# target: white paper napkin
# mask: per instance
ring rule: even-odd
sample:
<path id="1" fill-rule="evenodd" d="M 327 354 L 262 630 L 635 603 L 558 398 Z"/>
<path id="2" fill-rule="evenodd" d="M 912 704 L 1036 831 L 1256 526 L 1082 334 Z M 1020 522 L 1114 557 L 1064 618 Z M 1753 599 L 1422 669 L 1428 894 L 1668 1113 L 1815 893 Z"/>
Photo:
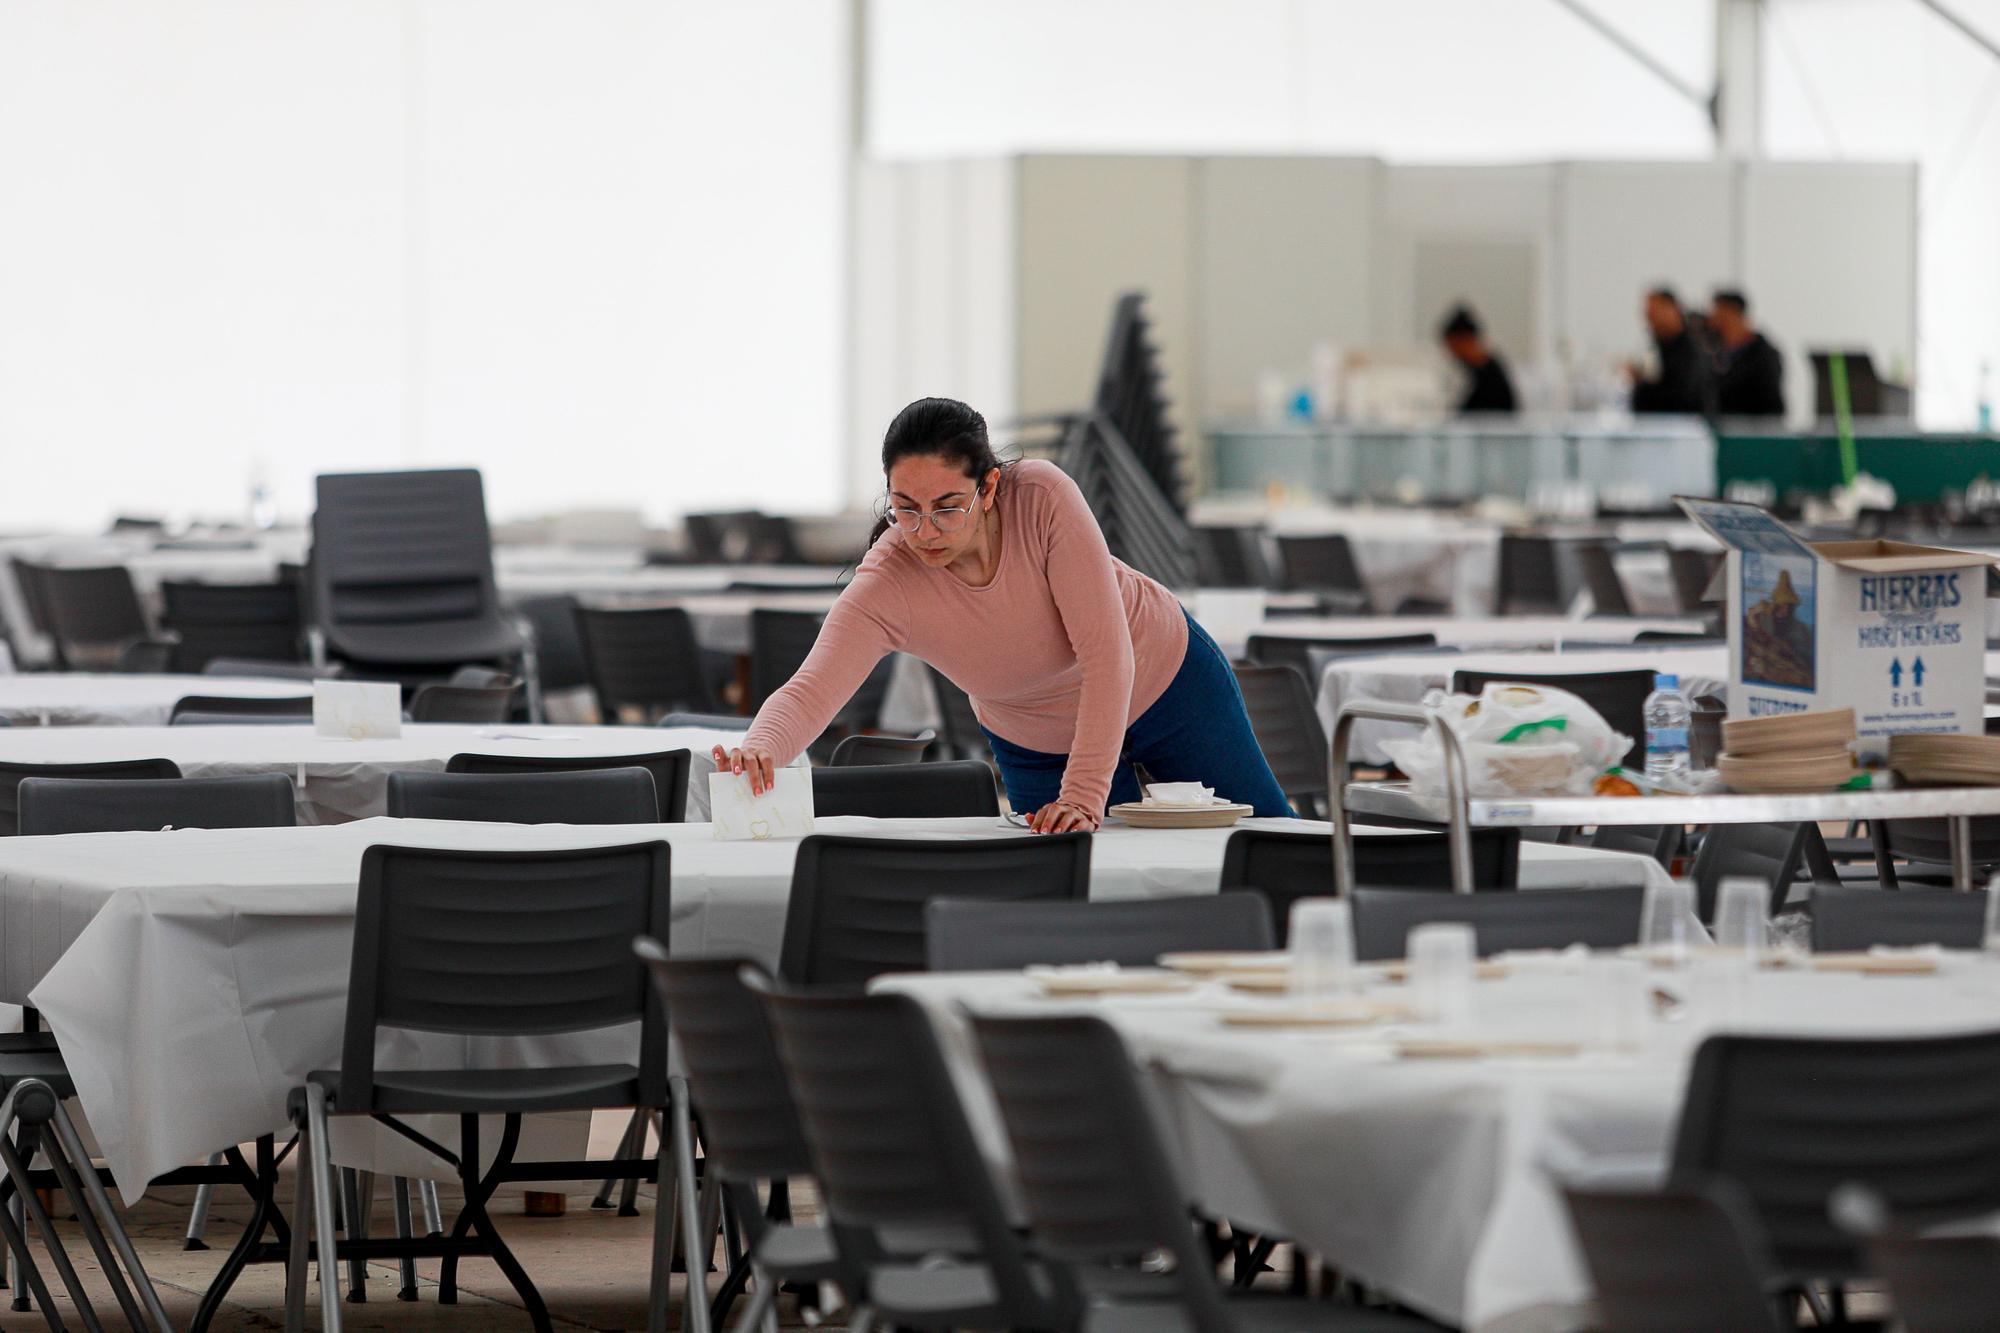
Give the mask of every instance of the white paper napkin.
<path id="1" fill-rule="evenodd" d="M 1145 804 L 1191 805 L 1214 804 L 1214 790 L 1202 784 L 1193 782 L 1150 783 L 1146 789 Z"/>
<path id="2" fill-rule="evenodd" d="M 313 682 L 313 719 L 316 736 L 353 740 L 374 739 L 395 739 L 401 735 L 401 687 L 394 682 L 382 683 L 322 680 Z"/>

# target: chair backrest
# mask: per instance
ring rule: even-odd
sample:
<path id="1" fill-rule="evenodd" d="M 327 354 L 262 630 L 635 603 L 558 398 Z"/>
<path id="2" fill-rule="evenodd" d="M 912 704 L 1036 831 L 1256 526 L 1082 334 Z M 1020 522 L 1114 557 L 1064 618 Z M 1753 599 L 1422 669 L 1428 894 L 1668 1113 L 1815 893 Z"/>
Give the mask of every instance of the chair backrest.
<path id="1" fill-rule="evenodd" d="M 1632 616 L 1633 607 L 1623 581 L 1616 568 L 1614 547 L 1605 541 L 1579 541 L 1572 544 L 1571 552 L 1581 573 L 1584 584 L 1591 594 L 1595 616 Z"/>
<path id="2" fill-rule="evenodd" d="M 925 927 L 927 962 L 930 971 L 1012 970 L 1030 966 L 1109 962 L 1124 966 L 1152 966 L 1163 953 L 1192 950 L 1263 951 L 1276 947 L 1270 911 L 1263 897 L 1253 893 L 1223 893 L 1216 895 L 1105 902 L 1036 901 L 1000 902 L 938 898 L 927 903 Z"/>
<path id="3" fill-rule="evenodd" d="M 1578 944 L 1600 949 L 1619 948 L 1639 942 L 1645 890 L 1640 886 L 1582 889 L 1552 889 L 1507 893 L 1461 894 L 1357 888 L 1352 896 L 1357 958 L 1367 961 L 1405 957 L 1409 931 L 1422 924 L 1455 921 L 1473 926 L 1480 957 L 1516 950 L 1559 949 Z"/>
<path id="4" fill-rule="evenodd" d="M 1685 831 L 1680 825 L 1634 826 L 1606 825 L 1594 829 L 1589 845 L 1595 850 L 1617 851 L 1646 856 L 1667 867 L 1679 853 L 1685 840 Z"/>
<path id="5" fill-rule="evenodd" d="M 330 662 L 324 666 L 250 658 L 216 657 L 205 664 L 199 674 L 256 678 L 289 679 L 305 681 L 343 678 L 345 671 L 344 665 Z"/>
<path id="6" fill-rule="evenodd" d="M 249 724 L 261 722 L 298 723 L 309 722 L 313 715 L 313 700 L 309 694 L 296 697 L 272 698 L 250 698 L 216 695 L 188 695 L 177 700 L 170 712 L 169 725 L 222 724 Z"/>
<path id="7" fill-rule="evenodd" d="M 667 938 L 670 925 L 669 846 L 655 841 L 602 848 L 518 851 L 472 851 L 375 845 L 365 851 L 361 868 L 340 1075 L 340 1103 L 361 1109 L 372 1103 L 378 1027 L 482 1037 L 554 1035 L 639 1023 L 638 1106 L 659 1106 L 665 1103 L 667 1038 L 664 1012 L 631 941 L 640 936 Z"/>
<path id="8" fill-rule="evenodd" d="M 845 767 L 908 764 L 922 763 L 925 753 L 936 739 L 936 733 L 928 728 L 914 736 L 873 734 L 848 736 L 835 746 L 829 761 L 830 766 Z"/>
<path id="9" fill-rule="evenodd" d="M 1636 644 L 1670 644 L 1716 646 L 1726 646 L 1726 639 L 1704 631 L 1640 630 L 1631 641 Z"/>
<path id="10" fill-rule="evenodd" d="M 762 973 L 754 963 L 736 958 L 672 958 L 658 940 L 646 937 L 634 943 L 662 998 L 687 1076 L 692 1100 L 701 1108 L 705 1161 L 732 1180 L 759 1180 L 812 1175 L 815 1168 L 770 1025 L 757 993 L 742 983 L 741 972 Z"/>
<path id="11" fill-rule="evenodd" d="M 989 748 L 968 694 L 934 667 L 926 665 L 926 672 L 931 682 L 938 706 L 942 738 L 951 758 L 965 760 L 984 758 Z"/>
<path id="12" fill-rule="evenodd" d="M 1104 1020 L 1090 1016 L 1002 1018 L 973 1016 L 973 1030 L 1009 1142 L 1031 1239 L 1038 1254 L 1080 1270 L 1129 1264 L 1134 1256 L 1164 1251 L 1176 1260 L 1161 1282 L 1179 1287 L 1180 1305 L 1196 1333 L 1225 1333 L 1239 1326 L 1228 1319 L 1212 1276 L 1213 1263 L 1197 1244 L 1187 1213 L 1187 1194 L 1121 1038 Z"/>
<path id="13" fill-rule="evenodd" d="M 1885 886 L 1894 887 L 1898 880 L 1893 864 L 1899 860 L 1924 865 L 1948 865 L 1952 863 L 1948 823 L 1944 818 L 1926 819 L 1870 820 L 1870 832 L 1875 844 L 1879 877 Z M 1986 866 L 2000 863 L 2000 817 L 1987 816 L 1970 819 L 1971 859 L 1975 865 Z"/>
<path id="14" fill-rule="evenodd" d="M 1257 741 L 1279 785 L 1301 815 L 1311 817 L 1328 793 L 1328 743 L 1314 705 L 1312 691 L 1301 672 L 1286 666 L 1266 667 L 1235 666 L 1233 670 Z M 1220 795 L 1233 800 L 1237 794 L 1222 791 Z"/>
<path id="15" fill-rule="evenodd" d="M 760 708 L 770 695 L 789 681 L 805 661 L 817 639 L 824 617 L 815 612 L 787 611 L 758 608 L 751 611 L 750 619 L 749 687 L 752 710 Z"/>
<path id="16" fill-rule="evenodd" d="M 1816 824 L 1805 822 L 1794 824 L 1718 824 L 1707 830 L 1691 871 L 1697 894 L 1697 911 L 1703 920 L 1712 919 L 1720 882 L 1726 877 L 1760 878 L 1772 886 L 1770 911 L 1780 910 L 1800 870 L 1806 870 L 1817 883 L 1837 884 L 1840 879 Z"/>
<path id="17" fill-rule="evenodd" d="M 1917 1038 L 1792 1038 L 1721 1035 L 1709 1037 L 1697 1051 L 1685 1095 L 1670 1173 L 1674 1183 L 1724 1176 L 1743 1188 L 1771 1245 L 1777 1266 L 1789 1279 L 1843 1281 L 1866 1270 L 1857 1242 L 1832 1221 L 1828 1204 L 1835 1191 L 1849 1182 L 1870 1188 L 1893 1209 L 1932 1219 L 1965 1217 L 2000 1207 L 2000 1031 Z"/>
<path id="18" fill-rule="evenodd" d="M 420 626 L 434 622 L 488 619 L 498 615 L 491 542 L 480 474 L 475 468 L 319 475 L 312 526 L 312 558 L 308 567 L 311 611 L 335 653 L 345 653 L 349 626 Z"/>
<path id="19" fill-rule="evenodd" d="M 159 585 L 163 600 L 163 625 L 176 634 L 172 667 L 180 672 L 201 672 L 216 658 L 241 658 L 298 661 L 304 620 L 301 590 L 295 581 L 281 580 L 254 584 L 219 584 L 167 581 Z"/>
<path id="20" fill-rule="evenodd" d="M 1562 614 L 1567 606 L 1559 558 L 1559 547 L 1555 539 L 1527 534 L 1503 533 L 1498 544 L 1495 589 L 1495 612 L 1502 617 L 1512 613 L 1541 614 Z"/>
<path id="21" fill-rule="evenodd" d="M 38 764 L 0 761 L 0 836 L 13 836 L 19 834 L 19 786 L 25 779 L 37 777 L 148 780 L 181 778 L 181 773 L 177 765 L 164 758 L 73 764 Z"/>
<path id="22" fill-rule="evenodd" d="M 128 778 L 26 777 L 17 788 L 19 831 L 22 836 L 94 832 L 159 830 L 166 827 L 214 829 L 292 827 L 297 822 L 294 789 L 289 775 L 267 774 L 197 778 Z"/>
<path id="23" fill-rule="evenodd" d="M 641 767 L 520 773 L 398 772 L 388 776 L 387 813 L 394 817 L 504 823 L 592 825 L 615 824 L 649 824 L 661 822 L 652 773 Z"/>
<path id="24" fill-rule="evenodd" d="M 662 752 L 598 756 L 526 756 L 459 753 L 448 759 L 445 772 L 453 774 L 547 774 L 640 768 L 652 775 L 658 823 L 684 823 L 690 782 L 691 752 L 682 749 Z"/>
<path id="25" fill-rule="evenodd" d="M 1860 951 L 1880 946 L 1903 947 L 1935 945 L 1953 949 L 1976 950 L 1983 945 L 1987 896 L 1985 892 L 1895 890 L 1815 886 L 1810 901 L 1812 948 L 1821 952 Z"/>
<path id="26" fill-rule="evenodd" d="M 48 566 L 17 557 L 11 557 L 11 565 L 29 623 L 36 633 L 47 636 L 53 633 L 42 575 Z M 57 665 L 61 665 L 59 651 L 60 645 L 56 645 L 58 650 Z"/>
<path id="27" fill-rule="evenodd" d="M 1512 673 L 1460 669 L 1452 674 L 1452 693 L 1479 695 L 1487 683 L 1500 682 L 1564 689 L 1590 705 L 1612 728 L 1633 742 L 1621 762 L 1628 766 L 1643 766 L 1645 746 L 1644 701 L 1654 688 L 1655 671 L 1646 669 L 1564 674 L 1548 673 Z"/>
<path id="28" fill-rule="evenodd" d="M 1367 595 L 1369 590 L 1356 561 L 1348 538 L 1343 534 L 1277 536 L 1276 540 L 1285 588 L 1295 590 L 1326 590 Z"/>
<path id="29" fill-rule="evenodd" d="M 1245 651 L 1250 661 L 1262 667 L 1287 666 L 1298 671 L 1311 687 L 1319 678 L 1314 668 L 1315 649 L 1323 655 L 1356 656 L 1437 647 L 1436 634 L 1427 632 L 1366 638 L 1298 637 L 1276 634 L 1253 634 L 1248 637 Z"/>
<path id="30" fill-rule="evenodd" d="M 1713 1181 L 1705 1184 L 1641 1192 L 1565 1189 L 1565 1202 L 1593 1284 L 1598 1327 L 1606 1333 L 1781 1333 L 1775 1305 L 1764 1284 L 1770 1261 L 1747 1201 L 1730 1181 Z"/>
<path id="31" fill-rule="evenodd" d="M 811 775 L 816 817 L 857 816 L 880 818 L 936 818 L 998 816 L 999 804 L 991 770 L 975 760 L 919 765 L 899 764 L 814 768 Z"/>
<path id="32" fill-rule="evenodd" d="M 512 717 L 520 689 L 518 684 L 499 686 L 471 686 L 431 683 L 420 686 L 412 697 L 409 708 L 410 721 L 418 723 L 498 724 L 508 721 Z"/>
<path id="33" fill-rule="evenodd" d="M 801 842 L 795 862 L 778 975 L 795 984 L 859 985 L 887 972 L 925 970 L 927 959 L 925 929 L 927 904 L 940 897 L 997 901 L 1083 900 L 1088 897 L 1091 836 L 1083 833 L 962 841 L 811 835 Z"/>
<path id="34" fill-rule="evenodd" d="M 1227 840 L 1220 880 L 1222 890 L 1247 889 L 1261 895 L 1270 906 L 1279 945 L 1287 942 L 1291 907 L 1301 898 L 1330 896 L 1334 893 L 1332 843 L 1328 835 L 1260 829 L 1237 829 Z M 1429 832 L 1378 836 L 1362 835 L 1353 839 L 1357 885 L 1447 891 L 1453 888 L 1447 835 Z M 1471 831 L 1474 888 L 1480 890 L 1511 890 L 1517 886 L 1520 838 L 1519 829 L 1480 829 Z"/>
<path id="35" fill-rule="evenodd" d="M 1982 1333 L 1993 1326 L 1995 1309 L 2000 1309 L 2000 1240 L 1993 1217 L 1954 1220 L 1935 1229 L 1915 1228 L 1893 1217 L 1877 1195 L 1861 1186 L 1848 1184 L 1837 1191 L 1830 1210 L 1839 1225 L 1862 1239 L 1872 1274 L 1887 1285 L 1896 1327 L 1906 1333 Z"/>
<path id="36" fill-rule="evenodd" d="M 577 622 L 577 599 L 566 594 L 521 598 L 513 604 L 514 613 L 528 626 L 536 655 L 536 673 L 542 690 L 547 694 L 582 688 L 591 683 Z"/>
<path id="37" fill-rule="evenodd" d="M 1190 529 L 1194 542 L 1198 576 L 1204 588 L 1274 588 L 1277 582 L 1262 548 L 1262 533 L 1257 527 L 1233 526 L 1224 527 L 1196 526 Z"/>
<path id="38" fill-rule="evenodd" d="M 52 638 L 59 647 L 64 663 L 109 665 L 126 645 L 149 637 L 150 629 L 129 571 L 123 566 L 80 568 L 44 566 L 38 576 Z"/>
<path id="39" fill-rule="evenodd" d="M 827 1216 L 838 1232 L 869 1234 L 886 1248 L 897 1231 L 956 1236 L 991 1273 L 999 1315 L 994 1328 L 1073 1328 L 1073 1307 L 1064 1287 L 1051 1291 L 1036 1284 L 1007 1218 L 926 1014 L 914 1000 L 898 995 L 859 996 L 812 994 L 768 987 L 761 993 L 814 1162 Z"/>
<path id="40" fill-rule="evenodd" d="M 753 719 L 745 716 L 730 714 L 688 712 L 683 711 L 664 714 L 653 724 L 659 728 L 694 728 L 742 732 L 747 730 Z"/>
<path id="41" fill-rule="evenodd" d="M 576 623 L 586 668 L 603 722 L 617 722 L 624 708 L 637 708 L 643 716 L 679 708 L 712 712 L 717 706 L 688 612 L 683 608 L 609 609 L 578 607 Z"/>
<path id="42" fill-rule="evenodd" d="M 1670 547 L 1668 551 L 1669 568 L 1678 610 L 1689 613 L 1701 613 L 1707 609 L 1705 593 L 1716 567 L 1723 558 L 1722 553 Z"/>

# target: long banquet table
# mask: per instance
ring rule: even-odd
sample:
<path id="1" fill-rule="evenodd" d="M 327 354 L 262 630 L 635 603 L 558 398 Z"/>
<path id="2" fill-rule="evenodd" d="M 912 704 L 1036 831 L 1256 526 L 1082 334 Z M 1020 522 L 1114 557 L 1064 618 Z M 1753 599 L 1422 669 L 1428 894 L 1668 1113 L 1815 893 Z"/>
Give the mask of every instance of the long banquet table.
<path id="1" fill-rule="evenodd" d="M 188 778 L 278 772 L 294 778 L 300 822 L 330 825 L 384 814 L 389 774 L 405 771 L 442 771 L 451 756 L 463 752 L 541 758 L 577 758 L 653 753 L 685 748 L 691 751 L 688 817 L 706 818 L 713 745 L 740 743 L 740 733 L 703 728 L 433 724 L 403 724 L 399 738 L 360 741 L 317 736 L 310 725 L 254 724 L 238 726 L 181 726 L 0 728 L 0 759 L 16 762 L 73 764 L 148 758 L 170 758 Z"/>
<path id="2" fill-rule="evenodd" d="M 8 675 L 0 671 L 0 718 L 18 726 L 167 726 L 174 704 L 186 696 L 209 696 L 236 699 L 302 698 L 311 695 L 311 683 L 297 680 L 182 674 L 43 672 Z"/>
<path id="3" fill-rule="evenodd" d="M 148 1179 L 186 1160 L 284 1127 L 284 1096 L 308 1070 L 337 1065 L 359 861 L 375 843 L 475 848 L 583 847 L 663 838 L 671 847 L 673 947 L 677 952 L 745 956 L 773 963 L 781 942 L 797 841 L 717 842 L 708 824 L 581 828 L 373 819 L 331 827 L 98 834 L 0 839 L 0 1001 L 34 1004 L 55 1032 L 77 1080 L 80 1099 L 115 1175 L 131 1197 Z M 1137 830 L 1113 824 L 1094 838 L 1090 893 L 1100 900 L 1214 893 L 1230 830 Z M 1524 842 L 1519 875 L 1523 889 L 1658 884 L 1665 872 L 1647 857 Z M 995 819 L 891 820 L 828 818 L 817 824 L 819 832 L 947 839 L 1033 836 Z M 515 1058 L 617 1058 L 598 1038 L 591 1053 L 552 1039 Z M 1331 833 L 1328 823 L 1251 819 L 1246 826 Z M 436 1169 L 413 1151 L 393 1167 L 409 1175 Z M 461 1046 L 425 1038 L 424 1049 L 472 1058 Z M 1363 836 L 1405 836 L 1395 829 Z"/>
<path id="4" fill-rule="evenodd" d="M 1461 1035 L 1580 1043 L 1580 1053 L 1453 1059 L 1401 1057 L 1393 1037 L 1436 1030 L 1426 1025 L 1262 1031 L 1222 1025 L 1221 1011 L 1270 1004 L 1208 986 L 1192 994 L 1062 1002 L 1045 999 L 1022 974 L 968 974 L 884 979 L 925 1002 L 968 1089 L 988 1155 L 1004 1162 L 1005 1150 L 957 1005 L 999 1014 L 1090 1012 L 1113 1023 L 1153 1087 L 1186 1184 L 1201 1209 L 1263 1234 L 1289 1237 L 1342 1271 L 1454 1326 L 1487 1333 L 1564 1333 L 1588 1326 L 1589 1287 L 1558 1192 L 1562 1180 L 1656 1181 L 1667 1162 L 1692 1053 L 1704 1035 L 1722 1029 L 1793 1035 L 1920 1035 L 2000 1026 L 2000 960 L 1953 954 L 1935 976 L 1871 976 L 1792 970 L 1759 973 L 1742 984 L 1737 1005 L 1717 1001 L 1715 964 L 1648 978 L 1683 1000 L 1670 1017 L 1651 1017 L 1635 1049 L 1614 1049 L 1597 1041 L 1597 990 L 1586 974 L 1604 963 L 1547 958 L 1515 965 L 1505 978 L 1478 981 L 1474 1027 Z M 1378 982 L 1370 996 L 1394 1003 L 1403 988 Z"/>

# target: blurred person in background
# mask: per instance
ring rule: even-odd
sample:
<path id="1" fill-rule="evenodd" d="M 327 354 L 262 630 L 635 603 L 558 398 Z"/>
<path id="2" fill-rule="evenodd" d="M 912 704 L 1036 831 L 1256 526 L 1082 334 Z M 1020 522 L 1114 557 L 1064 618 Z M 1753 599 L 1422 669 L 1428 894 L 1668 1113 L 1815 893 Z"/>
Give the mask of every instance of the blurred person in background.
<path id="1" fill-rule="evenodd" d="M 1709 319 L 1716 335 L 1716 412 L 1723 416 L 1782 416 L 1786 410 L 1783 393 L 1783 360 L 1778 350 L 1749 319 L 1747 298 L 1740 291 L 1725 289 L 1714 293 Z"/>
<path id="2" fill-rule="evenodd" d="M 1648 379 L 1637 362 L 1626 367 L 1633 381 L 1631 408 L 1634 413 L 1704 413 L 1708 408 L 1709 379 L 1706 356 L 1674 291 L 1662 285 L 1647 292 L 1642 314 L 1654 342 L 1658 360 L 1657 374 Z"/>
<path id="3" fill-rule="evenodd" d="M 1517 408 L 1516 395 L 1505 365 L 1489 344 L 1479 323 L 1469 307 L 1460 304 L 1451 311 L 1440 330 L 1440 338 L 1447 352 L 1466 372 L 1468 379 L 1466 390 L 1456 409 L 1461 414 L 1514 412 Z"/>

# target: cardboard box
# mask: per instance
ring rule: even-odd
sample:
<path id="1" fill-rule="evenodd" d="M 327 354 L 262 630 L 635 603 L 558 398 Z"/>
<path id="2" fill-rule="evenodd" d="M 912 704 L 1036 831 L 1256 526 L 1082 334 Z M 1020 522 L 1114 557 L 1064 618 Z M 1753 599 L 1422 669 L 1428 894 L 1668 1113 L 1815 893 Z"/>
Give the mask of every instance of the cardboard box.
<path id="1" fill-rule="evenodd" d="M 1987 572 L 2000 556 L 1882 540 L 1808 542 L 1761 507 L 1678 496 L 1683 511 L 1728 548 L 1725 576 L 1730 669 L 1729 714 L 1734 719 L 1850 706 L 1855 711 L 1862 759 L 1885 758 L 1888 737 L 1897 733 L 1982 732 L 1984 723 Z"/>

